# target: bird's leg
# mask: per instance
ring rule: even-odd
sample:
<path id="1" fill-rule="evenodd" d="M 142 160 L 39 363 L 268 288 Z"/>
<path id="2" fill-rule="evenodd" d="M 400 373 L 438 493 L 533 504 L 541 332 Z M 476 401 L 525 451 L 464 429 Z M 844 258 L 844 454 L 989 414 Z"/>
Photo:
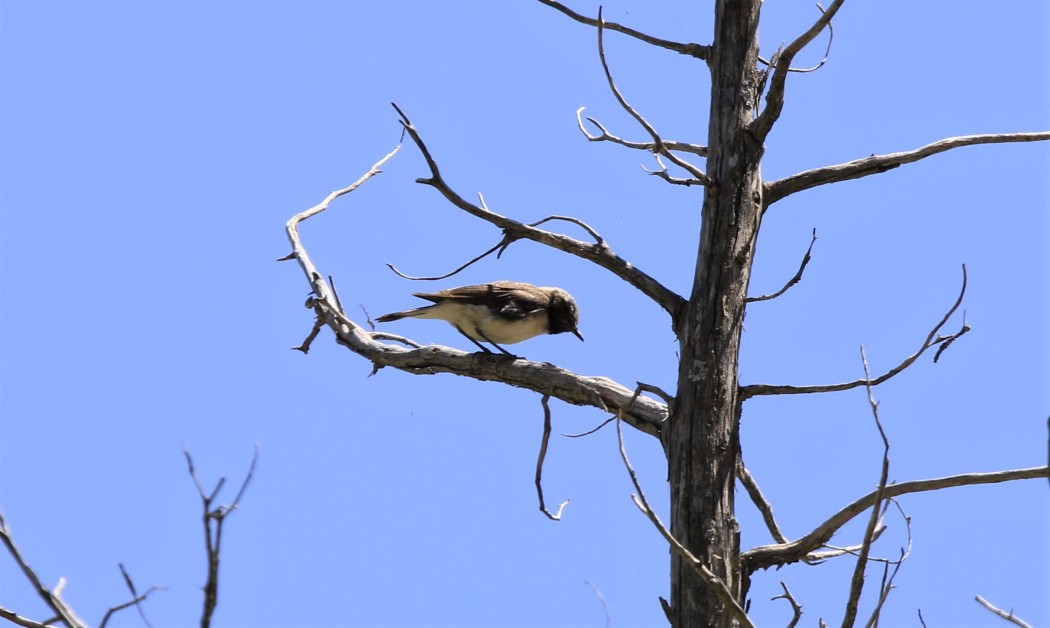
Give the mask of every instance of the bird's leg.
<path id="1" fill-rule="evenodd" d="M 467 338 L 484 352 L 487 353 L 493 353 L 489 349 L 480 343 L 468 334 L 461 328 L 457 325 L 453 325 L 463 336 Z M 499 348 L 497 344 L 497 348 Z"/>
<path id="2" fill-rule="evenodd" d="M 520 357 L 508 351 L 487 337 L 480 329 L 476 329 L 477 334 L 483 338 L 487 342 L 493 345 L 497 349 L 505 355 L 511 357 L 516 358 Z"/>

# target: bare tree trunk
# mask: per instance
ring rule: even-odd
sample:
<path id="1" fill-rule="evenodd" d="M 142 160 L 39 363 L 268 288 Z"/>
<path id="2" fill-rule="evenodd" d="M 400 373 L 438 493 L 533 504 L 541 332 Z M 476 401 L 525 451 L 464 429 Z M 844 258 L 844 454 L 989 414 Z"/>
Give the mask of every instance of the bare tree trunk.
<path id="1" fill-rule="evenodd" d="M 757 42 L 759 0 L 719 0 L 717 4 L 713 53 L 709 61 L 712 73 L 712 98 L 710 111 L 707 174 L 712 182 L 705 195 L 698 257 L 691 297 L 680 331 L 681 359 L 678 383 L 678 405 L 669 424 L 668 446 L 672 533 L 718 576 L 742 605 L 739 533 L 734 504 L 735 471 L 739 454 L 739 415 L 738 359 L 745 300 L 762 208 L 760 164 L 762 148 L 749 131 L 758 99 Z M 734 621 L 717 596 L 680 557 L 672 555 L 671 604 L 674 623 L 678 628 L 693 626 L 734 626 Z"/>

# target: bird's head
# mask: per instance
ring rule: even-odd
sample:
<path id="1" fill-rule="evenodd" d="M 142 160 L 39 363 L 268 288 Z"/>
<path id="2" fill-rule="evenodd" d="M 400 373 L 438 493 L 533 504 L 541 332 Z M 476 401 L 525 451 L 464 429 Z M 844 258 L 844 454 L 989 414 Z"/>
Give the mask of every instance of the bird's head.
<path id="1" fill-rule="evenodd" d="M 549 334 L 555 334 L 569 332 L 573 334 L 583 342 L 583 337 L 577 328 L 579 316 L 578 308 L 572 296 L 565 291 L 557 288 L 550 288 L 550 302 L 548 310 L 549 324 Z"/>

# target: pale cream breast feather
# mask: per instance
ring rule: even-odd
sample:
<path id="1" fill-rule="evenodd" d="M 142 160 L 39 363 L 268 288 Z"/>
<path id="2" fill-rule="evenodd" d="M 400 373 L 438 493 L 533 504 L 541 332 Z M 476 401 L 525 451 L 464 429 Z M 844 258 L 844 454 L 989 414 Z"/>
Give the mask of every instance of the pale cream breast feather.
<path id="1" fill-rule="evenodd" d="M 415 318 L 444 320 L 456 326 L 469 336 L 479 341 L 488 341 L 500 344 L 514 344 L 548 332 L 548 318 L 545 311 L 539 311 L 522 319 L 512 320 L 504 320 L 494 316 L 486 306 L 476 305 L 467 305 L 449 302 L 442 302 L 429 307 L 414 316 Z"/>

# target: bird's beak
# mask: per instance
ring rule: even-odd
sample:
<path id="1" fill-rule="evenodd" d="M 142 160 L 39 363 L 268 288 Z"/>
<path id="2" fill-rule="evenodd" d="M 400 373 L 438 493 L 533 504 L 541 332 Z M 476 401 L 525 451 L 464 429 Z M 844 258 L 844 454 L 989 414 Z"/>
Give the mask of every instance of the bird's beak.
<path id="1" fill-rule="evenodd" d="M 576 329 L 572 329 L 571 332 L 572 333 L 578 338 L 582 341 L 584 341 L 584 339 L 581 333 Z"/>

